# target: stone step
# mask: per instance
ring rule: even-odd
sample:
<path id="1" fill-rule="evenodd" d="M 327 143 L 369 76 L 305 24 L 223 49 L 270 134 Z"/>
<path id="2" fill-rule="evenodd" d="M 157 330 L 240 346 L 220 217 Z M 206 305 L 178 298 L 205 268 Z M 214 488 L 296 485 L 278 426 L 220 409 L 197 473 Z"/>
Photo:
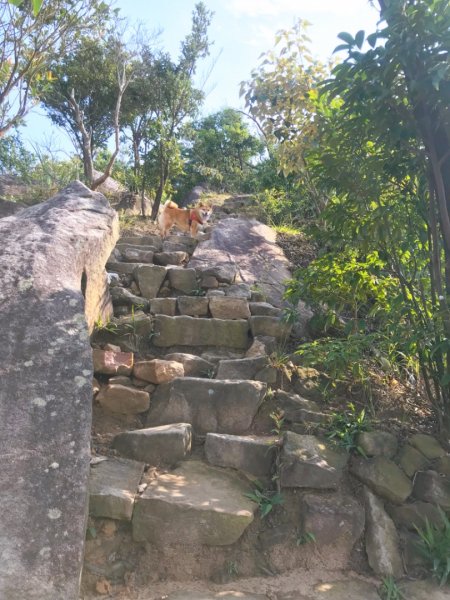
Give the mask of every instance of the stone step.
<path id="1" fill-rule="evenodd" d="M 187 316 L 176 316 L 156 315 L 154 319 L 154 336 L 151 342 L 158 347 L 187 346 L 203 346 L 226 347 L 241 349 L 246 349 L 249 344 L 249 326 L 247 320 L 229 320 L 209 318 L 198 318 Z"/>
<path id="2" fill-rule="evenodd" d="M 159 475 L 155 480 L 151 481 L 145 491 L 136 501 L 132 522 L 133 539 L 138 542 L 149 542 L 159 547 L 167 545 L 194 545 L 203 544 L 217 546 L 232 544 L 238 540 L 244 531 L 253 520 L 257 505 L 244 495 L 251 491 L 248 482 L 236 474 L 212 467 L 198 461 L 187 461 L 172 472 Z"/>
<path id="3" fill-rule="evenodd" d="M 224 434 L 208 433 L 206 437 L 205 446 L 205 453 L 207 461 L 211 464 L 216 466 L 233 468 L 258 478 L 270 478 L 272 473 L 277 452 L 277 446 L 278 438 L 274 436 L 267 437 L 259 436 L 239 436 Z"/>
<path id="4" fill-rule="evenodd" d="M 89 511 L 92 516 L 121 520 L 131 520 L 136 494 L 144 472 L 145 463 L 121 458 L 99 457 L 92 462 L 91 467 L 89 485 Z"/>
<path id="5" fill-rule="evenodd" d="M 157 235 L 147 235 L 145 236 L 125 236 L 119 239 L 118 245 L 121 244 L 143 246 L 151 246 L 155 248 L 159 251 L 162 249 L 163 242 L 161 237 Z"/>
<path id="6" fill-rule="evenodd" d="M 280 479 L 282 487 L 292 487 L 326 489 L 336 488 L 342 479 L 343 470 L 349 460 L 347 451 L 327 441 L 312 435 L 301 435 L 289 431 L 285 433 L 281 459 L 282 465 Z"/>
<path id="7" fill-rule="evenodd" d="M 241 434 L 247 432 L 251 426 L 256 413 L 264 398 L 266 390 L 266 384 L 254 381 L 225 381 L 208 379 L 183 377 L 159 386 L 153 395 L 147 421 L 148 426 L 162 425 L 180 422 L 191 423 L 195 434 L 220 433 Z"/>
<path id="8" fill-rule="evenodd" d="M 171 465 L 185 459 L 191 450 L 192 440 L 192 429 L 190 424 L 182 423 L 165 425 L 120 433 L 113 438 L 112 447 L 118 451 L 122 456 L 135 460 L 142 461 L 148 464 L 156 466 L 162 464 Z"/>

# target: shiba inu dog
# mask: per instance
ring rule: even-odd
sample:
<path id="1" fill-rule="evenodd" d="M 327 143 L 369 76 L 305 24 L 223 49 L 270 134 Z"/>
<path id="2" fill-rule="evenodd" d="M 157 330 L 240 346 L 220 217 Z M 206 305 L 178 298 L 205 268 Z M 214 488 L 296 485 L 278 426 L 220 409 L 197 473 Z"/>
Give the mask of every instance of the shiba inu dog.
<path id="1" fill-rule="evenodd" d="M 190 209 L 191 208 L 181 209 L 174 201 L 167 201 L 163 206 L 158 216 L 158 224 L 162 237 L 166 237 L 172 226 L 176 226 L 181 230 L 190 233 L 194 238 L 197 234 L 199 225 L 205 224 L 211 216 L 212 212 L 212 208 L 202 204 Z"/>

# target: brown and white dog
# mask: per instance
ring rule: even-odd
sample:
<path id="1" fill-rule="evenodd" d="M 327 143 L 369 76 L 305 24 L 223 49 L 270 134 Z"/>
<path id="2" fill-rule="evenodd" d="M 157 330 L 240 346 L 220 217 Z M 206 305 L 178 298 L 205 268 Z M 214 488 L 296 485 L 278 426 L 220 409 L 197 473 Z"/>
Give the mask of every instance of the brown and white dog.
<path id="1" fill-rule="evenodd" d="M 202 225 L 208 221 L 212 213 L 212 208 L 205 205 L 201 204 L 194 208 L 181 209 L 174 201 L 167 201 L 162 208 L 158 216 L 158 225 L 163 238 L 165 237 L 174 225 L 181 230 L 190 233 L 194 238 L 197 234 L 199 225 Z"/>

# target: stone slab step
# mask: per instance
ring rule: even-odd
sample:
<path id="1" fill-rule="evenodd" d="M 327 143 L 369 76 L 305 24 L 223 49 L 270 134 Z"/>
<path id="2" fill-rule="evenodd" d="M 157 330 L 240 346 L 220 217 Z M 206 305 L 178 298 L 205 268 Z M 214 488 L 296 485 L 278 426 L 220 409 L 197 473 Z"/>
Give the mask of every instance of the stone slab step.
<path id="1" fill-rule="evenodd" d="M 214 593 L 216 592 L 182 591 L 177 591 L 163 597 L 167 600 L 268 600 L 268 595 L 252 594 L 232 591 L 220 592 Z"/>
<path id="2" fill-rule="evenodd" d="M 114 437 L 112 445 L 122 456 L 132 459 L 144 462 L 151 465 L 168 464 L 170 465 L 185 459 L 187 455 L 191 451 L 192 437 L 192 429 L 190 424 L 182 423 L 154 427 L 120 433 Z"/>
<path id="3" fill-rule="evenodd" d="M 256 477 L 261 477 L 268 478 L 271 476 L 277 449 L 276 442 L 279 439 L 273 436 L 269 437 L 255 436 L 237 436 L 226 434 L 207 433 L 205 447 L 205 454 L 209 463 L 216 466 L 225 467 L 231 467 Z"/>
<path id="4" fill-rule="evenodd" d="M 91 466 L 89 485 L 89 511 L 92 516 L 122 520 L 131 520 L 136 494 L 144 472 L 145 463 L 121 458 L 105 457 L 100 457 L 100 462 L 95 462 Z"/>
<path id="5" fill-rule="evenodd" d="M 143 494 L 137 499 L 132 521 L 133 538 L 139 542 L 149 542 L 158 546 L 171 545 L 227 545 L 235 543 L 253 520 L 257 506 L 243 494 L 250 492 L 249 484 L 236 474 L 212 467 L 198 461 L 187 461 L 170 473 L 162 474 L 151 482 Z"/>
<path id="6" fill-rule="evenodd" d="M 178 316 L 172 317 L 159 314 L 154 317 L 154 336 L 151 342 L 158 347 L 187 346 L 201 346 L 228 347 L 240 349 L 246 349 L 249 343 L 249 326 L 247 320 L 228 320 L 209 318 L 198 318 L 187 316 Z"/>
<path id="7" fill-rule="evenodd" d="M 254 381 L 226 381 L 183 377 L 159 386 L 153 395 L 147 421 L 148 426 L 162 425 L 179 422 L 191 423 L 196 434 L 205 434 L 209 432 L 220 433 L 241 434 L 247 432 L 250 427 L 258 409 L 264 398 L 266 390 L 266 384 Z"/>
<path id="8" fill-rule="evenodd" d="M 321 489 L 336 488 L 342 477 L 344 468 L 348 460 L 348 452 L 325 440 L 320 439 L 312 435 L 301 435 L 289 431 L 285 433 L 281 460 L 282 464 L 280 481 L 283 487 L 317 488 Z"/>
<path id="9" fill-rule="evenodd" d="M 142 246 L 151 246 L 161 251 L 163 241 L 161 237 L 156 235 L 147 235 L 145 236 L 125 236 L 119 239 L 118 245 L 122 244 Z"/>

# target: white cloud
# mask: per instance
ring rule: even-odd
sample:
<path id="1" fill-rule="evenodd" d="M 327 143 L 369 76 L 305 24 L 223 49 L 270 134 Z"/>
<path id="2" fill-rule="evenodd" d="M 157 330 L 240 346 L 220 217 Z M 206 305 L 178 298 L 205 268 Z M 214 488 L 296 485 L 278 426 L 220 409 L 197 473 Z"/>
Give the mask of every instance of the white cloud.
<path id="1" fill-rule="evenodd" d="M 261 16 L 274 16 L 289 13 L 291 13 L 299 17 L 308 19 L 315 14 L 343 16 L 345 14 L 352 15 L 362 10 L 366 10 L 369 3 L 368 0 L 345 0 L 345 2 L 338 2 L 335 0 L 306 0 L 228 0 L 225 4 L 228 11 L 232 13 L 236 16 L 256 17 Z"/>

